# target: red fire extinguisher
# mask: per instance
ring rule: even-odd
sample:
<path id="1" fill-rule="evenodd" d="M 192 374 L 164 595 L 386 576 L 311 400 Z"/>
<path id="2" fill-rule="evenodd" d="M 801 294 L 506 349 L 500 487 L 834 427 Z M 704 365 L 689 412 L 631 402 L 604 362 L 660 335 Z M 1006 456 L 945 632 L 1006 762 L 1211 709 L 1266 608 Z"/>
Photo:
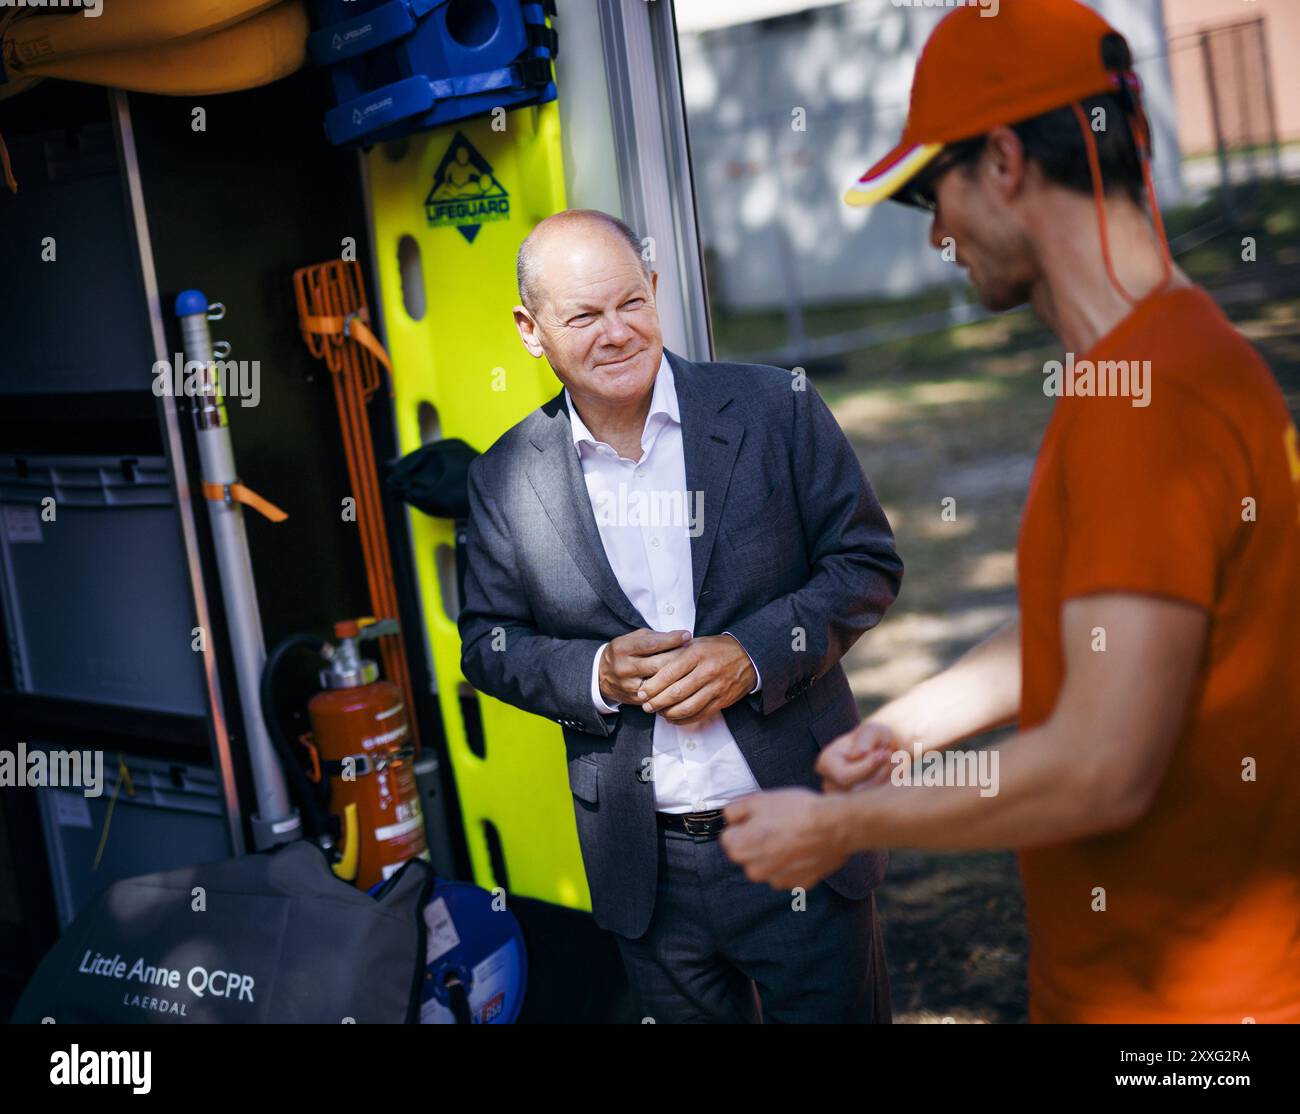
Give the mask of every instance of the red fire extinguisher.
<path id="1" fill-rule="evenodd" d="M 379 678 L 376 662 L 361 657 L 360 642 L 397 631 L 396 623 L 382 622 L 363 627 L 355 620 L 345 620 L 334 625 L 336 645 L 312 636 L 292 636 L 268 657 L 264 704 L 269 709 L 270 672 L 293 645 L 316 647 L 328 664 L 319 674 L 322 689 L 307 702 L 311 733 L 300 738 L 310 755 L 311 767 L 306 776 L 318 786 L 328 778 L 328 810 L 336 819 L 337 847 L 331 837 L 320 841 L 335 853 L 334 873 L 366 891 L 382 881 L 413 857 L 429 858 L 419 793 L 414 774 L 414 748 L 401 688 L 394 683 Z"/>

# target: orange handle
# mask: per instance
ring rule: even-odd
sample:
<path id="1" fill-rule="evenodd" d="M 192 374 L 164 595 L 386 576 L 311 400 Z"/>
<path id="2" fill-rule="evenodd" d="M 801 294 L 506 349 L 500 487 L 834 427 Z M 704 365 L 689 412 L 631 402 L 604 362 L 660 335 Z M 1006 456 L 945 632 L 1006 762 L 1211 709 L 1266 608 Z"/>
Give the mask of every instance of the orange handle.
<path id="1" fill-rule="evenodd" d="M 208 482 L 203 482 L 203 494 L 207 500 L 217 502 L 235 502 L 248 506 L 257 511 L 272 522 L 277 523 L 287 520 L 288 514 L 240 482 L 227 485 Z"/>

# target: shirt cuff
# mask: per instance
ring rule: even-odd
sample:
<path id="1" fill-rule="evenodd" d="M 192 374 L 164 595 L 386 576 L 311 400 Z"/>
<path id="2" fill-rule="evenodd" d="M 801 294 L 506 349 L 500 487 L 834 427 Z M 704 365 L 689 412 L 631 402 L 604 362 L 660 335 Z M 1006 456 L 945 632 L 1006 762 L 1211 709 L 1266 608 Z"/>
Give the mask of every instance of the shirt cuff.
<path id="1" fill-rule="evenodd" d="M 604 643 L 597 651 L 593 660 L 591 687 L 591 696 L 592 702 L 597 711 L 602 714 L 613 714 L 619 711 L 619 706 L 610 706 L 604 699 L 600 689 L 599 680 L 599 670 L 602 656 L 609 643 Z"/>
<path id="2" fill-rule="evenodd" d="M 754 686 L 750 691 L 749 695 L 752 695 L 760 690 L 762 685 L 761 674 L 756 664 L 746 650 L 746 654 L 749 658 L 750 662 L 754 669 L 757 680 Z M 741 647 L 743 651 L 745 648 L 738 638 L 730 631 L 724 631 L 723 633 L 735 639 Z"/>

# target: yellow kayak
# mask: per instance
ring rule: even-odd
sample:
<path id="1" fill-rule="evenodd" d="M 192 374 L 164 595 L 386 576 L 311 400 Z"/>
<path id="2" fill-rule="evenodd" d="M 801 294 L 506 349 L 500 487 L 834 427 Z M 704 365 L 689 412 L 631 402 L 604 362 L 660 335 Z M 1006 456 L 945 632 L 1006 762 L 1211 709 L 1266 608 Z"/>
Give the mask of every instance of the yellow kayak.
<path id="1" fill-rule="evenodd" d="M 62 61 L 80 55 L 132 50 L 209 34 L 227 28 L 275 5 L 281 0 L 108 0 L 100 5 L 100 15 L 91 17 L 76 9 L 50 13 L 32 8 L 21 9 L 4 36 L 6 64 L 19 68 Z"/>
<path id="2" fill-rule="evenodd" d="M 84 53 L 22 66 L 16 71 L 20 79 L 56 78 L 114 87 L 132 91 L 170 95 L 202 95 L 242 90 L 270 83 L 299 69 L 305 62 L 309 23 L 303 0 L 283 0 L 245 19 L 208 34 L 158 42 L 153 45 L 95 53 Z M 251 7 L 251 0 L 244 0 L 244 7 Z"/>

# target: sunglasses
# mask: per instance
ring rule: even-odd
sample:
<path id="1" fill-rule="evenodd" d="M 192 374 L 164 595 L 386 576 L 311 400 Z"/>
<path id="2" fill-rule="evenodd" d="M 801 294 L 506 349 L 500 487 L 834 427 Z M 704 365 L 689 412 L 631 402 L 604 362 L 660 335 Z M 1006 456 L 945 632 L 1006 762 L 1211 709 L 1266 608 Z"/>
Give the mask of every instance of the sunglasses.
<path id="1" fill-rule="evenodd" d="M 932 213 L 938 212 L 937 187 L 940 180 L 950 171 L 959 166 L 975 162 L 985 149 L 986 137 L 980 136 L 947 146 L 919 175 L 900 191 L 897 199 Z"/>

